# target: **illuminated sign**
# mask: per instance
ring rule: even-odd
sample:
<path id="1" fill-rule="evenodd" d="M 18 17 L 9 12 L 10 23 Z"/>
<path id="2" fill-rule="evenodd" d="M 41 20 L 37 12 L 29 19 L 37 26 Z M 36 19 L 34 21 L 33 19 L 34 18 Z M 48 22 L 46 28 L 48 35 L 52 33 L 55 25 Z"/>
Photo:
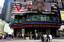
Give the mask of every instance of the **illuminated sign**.
<path id="1" fill-rule="evenodd" d="M 19 12 L 21 9 L 21 7 L 20 6 L 16 6 L 16 10 Z"/>
<path id="2" fill-rule="evenodd" d="M 60 11 L 61 19 L 63 22 L 64 20 L 64 11 Z"/>
<path id="3" fill-rule="evenodd" d="M 24 27 L 57 27 L 57 25 L 47 24 L 25 24 Z"/>
<path id="4" fill-rule="evenodd" d="M 12 6 L 11 11 L 12 9 L 11 13 L 17 13 L 15 14 L 20 13 L 25 13 L 28 9 L 31 10 L 32 10 L 32 1 L 27 1 L 29 2 L 24 2 L 24 4 L 22 3 L 12 3 Z"/>
<path id="5" fill-rule="evenodd" d="M 17 24 L 14 25 L 13 23 L 11 26 L 13 28 L 24 28 L 27 27 L 25 28 L 32 27 L 38 27 L 36 28 L 41 27 L 60 27 L 60 25 L 58 24 L 21 24 L 23 23 L 19 24 L 15 25 Z"/>
<path id="6" fill-rule="evenodd" d="M 13 7 L 11 12 L 14 13 L 20 13 L 24 12 L 24 7 L 22 7 L 22 4 L 13 4 L 12 7 Z"/>
<path id="7" fill-rule="evenodd" d="M 27 5 L 28 11 L 31 11 L 32 9 L 32 1 L 27 1 Z"/>

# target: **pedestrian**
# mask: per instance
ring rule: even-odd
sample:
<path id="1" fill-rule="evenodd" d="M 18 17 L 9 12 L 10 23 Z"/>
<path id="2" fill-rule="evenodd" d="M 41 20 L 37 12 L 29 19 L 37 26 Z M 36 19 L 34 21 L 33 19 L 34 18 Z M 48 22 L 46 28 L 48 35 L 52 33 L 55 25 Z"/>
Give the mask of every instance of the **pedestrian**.
<path id="1" fill-rule="evenodd" d="M 41 35 L 41 41 L 44 42 L 44 38 L 42 34 Z"/>
<path id="2" fill-rule="evenodd" d="M 48 41 L 47 40 L 47 34 L 43 34 L 44 42 Z"/>
<path id="3" fill-rule="evenodd" d="M 50 41 L 48 42 L 52 42 L 52 36 L 53 35 L 49 34 Z"/>
<path id="4" fill-rule="evenodd" d="M 24 33 L 22 33 L 22 39 L 24 39 Z"/>
<path id="5" fill-rule="evenodd" d="M 30 32 L 30 39 L 32 39 L 32 32 Z"/>
<path id="6" fill-rule="evenodd" d="M 38 38 L 38 33 L 35 34 L 36 38 L 37 40 Z"/>
<path id="7" fill-rule="evenodd" d="M 50 38 L 48 34 L 47 37 L 47 42 L 50 42 Z"/>

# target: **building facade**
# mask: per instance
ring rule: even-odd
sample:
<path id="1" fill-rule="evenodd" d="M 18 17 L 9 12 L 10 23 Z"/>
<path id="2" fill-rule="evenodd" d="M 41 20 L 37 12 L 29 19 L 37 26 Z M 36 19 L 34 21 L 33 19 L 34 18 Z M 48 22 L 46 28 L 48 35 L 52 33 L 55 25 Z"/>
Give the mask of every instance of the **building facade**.
<path id="1" fill-rule="evenodd" d="M 12 2 L 12 0 L 5 0 L 2 11 L 2 19 L 6 21 L 9 21 L 10 15 L 10 6 Z M 4 17 L 3 18 L 3 16 L 4 16 Z"/>
<path id="2" fill-rule="evenodd" d="M 13 3 L 11 4 L 11 10 L 10 13 L 11 13 L 11 18 L 10 18 L 10 21 L 11 21 L 11 26 L 14 29 L 14 35 L 17 36 L 17 34 L 20 34 L 22 36 L 22 34 L 24 34 L 24 36 L 29 36 L 32 31 L 33 36 L 33 38 L 35 33 L 39 34 L 40 33 L 44 34 L 45 32 L 46 34 L 52 34 L 55 37 L 55 36 L 58 36 L 57 32 L 61 25 L 61 18 L 60 18 L 59 8 L 57 4 L 57 1 L 54 0 L 54 1 L 53 0 L 49 2 L 48 0 L 47 1 L 45 0 L 43 1 L 43 0 L 40 1 L 38 0 L 35 1 L 34 0 L 14 0 Z M 36 5 L 37 1 L 39 4 Z M 46 8 L 44 8 L 45 6 L 47 6 Z M 40 5 L 41 7 L 38 6 Z M 33 8 L 35 8 L 34 10 Z M 33 7 L 36 6 L 36 7 Z M 26 4 L 28 4 L 26 5 Z M 27 6 L 27 5 L 29 5 Z M 50 6 L 48 7 L 48 6 Z M 44 7 L 42 8 L 42 7 Z M 53 3 L 52 3 L 53 2 Z M 34 5 L 35 4 L 35 5 Z M 48 4 L 48 5 L 47 4 Z M 43 8 L 44 8 L 44 9 Z"/>

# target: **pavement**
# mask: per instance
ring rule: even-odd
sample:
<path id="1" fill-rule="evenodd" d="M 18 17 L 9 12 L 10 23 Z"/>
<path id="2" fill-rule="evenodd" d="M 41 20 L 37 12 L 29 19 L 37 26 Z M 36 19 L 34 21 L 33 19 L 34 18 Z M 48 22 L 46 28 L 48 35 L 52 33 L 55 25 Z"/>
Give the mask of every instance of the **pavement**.
<path id="1" fill-rule="evenodd" d="M 0 40 L 0 42 L 41 42 L 41 40 L 24 40 L 18 39 L 20 40 Z M 64 39 L 53 39 L 52 42 L 64 42 Z"/>

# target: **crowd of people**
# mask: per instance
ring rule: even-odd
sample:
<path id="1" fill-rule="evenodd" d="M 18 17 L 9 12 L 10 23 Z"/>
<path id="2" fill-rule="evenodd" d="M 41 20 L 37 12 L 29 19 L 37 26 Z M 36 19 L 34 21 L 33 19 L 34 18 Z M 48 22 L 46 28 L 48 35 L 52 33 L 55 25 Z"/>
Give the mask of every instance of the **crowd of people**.
<path id="1" fill-rule="evenodd" d="M 9 23 L 3 22 L 3 24 L 2 24 L 2 20 L 0 20 L 1 23 L 0 24 L 3 25 L 4 27 L 0 28 L 0 34 L 0 38 L 2 38 L 6 39 L 7 37 L 12 39 L 15 38 L 13 33 L 14 33 L 13 29 L 11 27 L 10 29 Z M 28 36 L 30 40 L 35 39 L 33 40 L 38 40 L 39 39 L 43 42 L 52 42 L 52 35 L 50 34 L 44 34 L 39 32 L 38 34 L 36 31 L 36 29 L 34 34 L 31 32 L 27 34 L 28 35 L 27 38 Z M 24 33 L 19 33 L 18 31 L 17 36 L 18 37 L 23 38 L 21 39 L 26 39 L 26 35 Z M 4 36 L 4 34 L 1 36 L 2 33 L 1 32 L 4 32 L 5 34 Z M 3 28 L 3 30 L 1 29 Z M 5 24 L 6 25 L 4 25 L 4 24 Z M 19 36 L 19 35 L 20 35 L 21 36 Z"/>
<path id="2" fill-rule="evenodd" d="M 43 34 L 43 36 L 41 36 L 41 38 L 42 42 L 52 42 L 52 35 L 50 34 Z"/>
<path id="3" fill-rule="evenodd" d="M 43 42 L 52 42 L 53 37 L 52 36 L 51 34 L 45 34 L 47 33 L 41 34 L 43 33 L 38 33 L 32 34 L 32 32 L 28 33 L 27 32 L 27 35 L 25 34 L 23 34 L 19 33 L 22 35 L 19 36 L 18 34 L 17 38 L 21 38 L 25 40 L 27 40 L 27 36 L 29 38 L 29 40 L 41 40 Z"/>

